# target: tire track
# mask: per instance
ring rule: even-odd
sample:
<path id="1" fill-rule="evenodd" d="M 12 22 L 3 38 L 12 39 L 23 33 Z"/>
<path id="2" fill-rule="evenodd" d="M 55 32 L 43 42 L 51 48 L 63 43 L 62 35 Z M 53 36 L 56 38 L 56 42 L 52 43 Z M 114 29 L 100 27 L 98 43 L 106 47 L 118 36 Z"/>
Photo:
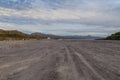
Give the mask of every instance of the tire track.
<path id="1" fill-rule="evenodd" d="M 69 77 L 74 78 L 71 80 L 75 79 L 73 80 L 79 80 L 77 79 L 84 80 L 84 78 L 80 77 L 82 78 L 80 78 L 75 66 L 75 64 L 70 54 L 71 54 L 69 49 L 65 46 L 66 52 L 68 56 L 69 61 L 71 65 L 68 67 L 71 67 L 71 71 L 72 75 Z M 70 74 L 69 72 L 68 74 Z M 69 78 L 68 80 L 70 80 Z"/>
<path id="2" fill-rule="evenodd" d="M 0 66 L 0 69 L 6 68 L 16 65 L 17 64 L 24 65 L 28 64 L 27 65 L 33 62 L 34 61 L 39 61 L 40 59 L 40 57 L 35 57 L 35 58 L 23 60 L 21 61 L 8 63 Z"/>
<path id="3" fill-rule="evenodd" d="M 67 75 L 68 78 L 64 80 L 85 80 L 87 79 L 83 76 L 82 75 L 80 76 L 76 68 L 76 65 L 74 61 L 72 55 L 71 57 L 71 52 L 67 45 L 65 44 L 67 43 L 62 43 L 66 51 L 67 56 L 68 60 L 68 62 L 69 66 L 68 64 L 69 69 L 69 73 L 67 73 L 68 77 Z"/>
<path id="4" fill-rule="evenodd" d="M 65 46 L 67 53 L 69 55 L 69 58 L 71 58 L 72 62 L 74 66 L 74 68 L 75 68 L 75 66 L 77 66 L 77 65 L 75 65 L 75 63 L 72 58 L 73 56 L 71 55 L 72 54 L 76 55 L 79 59 L 88 68 L 88 70 L 90 70 L 94 74 L 94 76 L 98 78 L 98 80 L 107 80 L 98 73 L 90 64 L 84 57 L 84 56 L 76 51 L 75 51 L 75 49 L 70 46 L 64 43 L 64 46 Z M 74 69 L 74 74 L 76 74 L 74 75 L 76 79 L 75 80 L 78 80 L 79 79 L 79 80 L 86 80 L 87 79 L 87 80 L 92 80 L 88 78 L 84 78 L 83 77 L 81 78 L 81 77 L 80 78 L 78 74 L 80 73 L 77 71 L 77 69 Z M 87 73 L 85 72 L 83 73 L 83 75 L 88 75 L 88 74 L 84 74 L 84 73 Z M 78 65 L 80 65 L 79 63 Z M 73 51 L 71 52 L 71 51 Z M 72 53 L 73 52 L 73 53 Z M 76 59 L 77 60 L 77 59 Z M 89 77 L 89 76 L 88 77 Z"/>
<path id="5" fill-rule="evenodd" d="M 84 56 L 76 51 L 75 50 L 74 48 L 70 47 L 70 48 L 74 53 L 75 55 L 79 57 L 80 61 L 91 71 L 92 71 L 92 72 L 95 76 L 96 77 L 100 80 L 107 80 L 105 79 L 93 68 L 90 64 L 84 57 Z"/>
<path id="6" fill-rule="evenodd" d="M 101 65 L 99 61 L 97 64 L 97 58 L 95 59 L 93 59 L 95 54 L 99 53 L 97 51 L 97 49 L 95 53 L 95 51 L 97 44 L 93 47 L 93 46 L 91 47 L 92 43 L 91 42 L 87 43 L 83 44 L 82 41 L 81 41 L 78 47 L 76 43 L 75 43 L 63 41 L 43 41 L 43 43 L 36 42 L 33 46 L 30 47 L 27 44 L 26 49 L 23 48 L 23 51 L 21 47 L 21 49 L 17 51 L 15 47 L 13 50 L 4 55 L 3 54 L 2 52 L 1 56 L 4 58 L 1 58 L 2 62 L 0 68 L 0 80 L 120 80 L 119 75 L 120 74 L 116 74 L 116 73 L 113 68 L 106 67 L 106 65 Z M 106 59 L 102 61 L 105 61 L 109 63 L 107 64 L 112 63 L 107 59 Z M 101 57 L 105 57 L 104 56 L 103 54 L 99 59 L 101 60 Z M 102 46 L 98 46 L 98 48 L 99 50 L 99 47 L 102 48 Z M 107 68 L 111 69 L 112 70 L 107 70 Z M 91 49 L 92 50 L 86 48 L 93 48 Z M 117 63 L 113 63 L 116 64 L 117 66 Z M 113 71 L 114 72 L 111 72 L 109 71 Z M 7 55 L 9 53 L 9 56 Z M 120 68 L 116 69 L 119 70 L 119 69 Z M 120 59 L 116 60 L 117 61 Z M 105 66 L 106 68 L 103 67 Z M 109 48 L 111 49 L 113 48 Z M 93 53 L 92 51 L 93 49 Z M 111 51 L 113 50 L 109 50 Z M 105 56 L 107 56 L 106 54 Z M 111 58 L 113 58 L 112 56 Z M 114 74 L 116 75 L 112 75 Z M 91 43 L 91 46 L 90 44 Z M 28 49 L 27 47 L 28 46 Z M 15 52 L 14 50 L 15 49 Z M 23 54 L 20 54 L 21 53 Z M 7 59 L 8 58 L 10 59 Z M 109 61 L 106 61 L 107 60 Z"/>

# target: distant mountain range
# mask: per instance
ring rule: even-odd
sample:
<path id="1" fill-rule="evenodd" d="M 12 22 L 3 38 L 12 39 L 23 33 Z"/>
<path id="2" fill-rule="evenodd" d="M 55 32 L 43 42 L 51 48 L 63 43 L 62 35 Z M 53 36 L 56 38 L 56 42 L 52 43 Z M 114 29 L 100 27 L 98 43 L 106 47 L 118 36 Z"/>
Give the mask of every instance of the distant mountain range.
<path id="1" fill-rule="evenodd" d="M 68 36 L 62 36 L 50 34 L 37 33 L 33 33 L 30 35 L 34 35 L 45 36 L 55 39 L 89 39 L 93 40 L 96 39 L 100 39 L 102 37 L 89 36 L 91 35 L 85 36 L 74 35 Z"/>
<path id="2" fill-rule="evenodd" d="M 26 34 L 22 32 L 15 30 L 1 30 L 0 28 L 0 40 L 22 40 L 35 39 L 39 40 L 40 39 L 45 39 L 49 38 L 54 39 L 88 39 L 92 40 L 96 39 L 100 39 L 102 37 L 96 37 L 88 35 L 89 36 L 80 36 L 76 35 L 68 36 L 62 36 L 49 34 L 37 33 L 38 32 L 30 34 Z"/>

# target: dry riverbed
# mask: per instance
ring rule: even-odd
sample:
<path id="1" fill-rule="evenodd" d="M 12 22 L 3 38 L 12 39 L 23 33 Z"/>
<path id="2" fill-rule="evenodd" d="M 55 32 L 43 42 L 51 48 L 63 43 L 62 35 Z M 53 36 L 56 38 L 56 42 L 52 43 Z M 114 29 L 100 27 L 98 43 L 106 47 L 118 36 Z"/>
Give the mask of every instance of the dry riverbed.
<path id="1" fill-rule="evenodd" d="M 120 41 L 106 41 L 86 40 L 43 40 L 39 41 L 35 40 L 30 40 L 32 41 L 1 41 L 0 44 L 0 80 L 120 80 Z"/>

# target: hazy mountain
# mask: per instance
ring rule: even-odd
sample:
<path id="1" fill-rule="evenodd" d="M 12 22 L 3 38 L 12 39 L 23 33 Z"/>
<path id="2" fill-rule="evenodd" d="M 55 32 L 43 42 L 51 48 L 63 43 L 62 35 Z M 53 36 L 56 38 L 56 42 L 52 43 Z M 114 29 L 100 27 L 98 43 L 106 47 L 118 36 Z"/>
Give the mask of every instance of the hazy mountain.
<path id="1" fill-rule="evenodd" d="M 1 30 L 0 28 L 0 40 L 15 40 L 28 39 L 39 39 L 37 40 L 41 39 L 45 39 L 49 37 L 53 39 L 89 39 L 93 40 L 96 39 L 100 39 L 100 37 L 96 37 L 88 35 L 89 36 L 82 36 L 76 35 L 66 36 L 54 35 L 50 34 L 38 33 L 38 32 L 30 34 L 26 34 L 22 32 L 15 30 Z"/>
<path id="2" fill-rule="evenodd" d="M 37 35 L 44 36 L 56 39 L 62 38 L 63 39 L 100 39 L 102 37 L 89 36 L 91 35 L 85 36 L 74 35 L 68 36 L 63 36 L 50 34 L 37 33 L 32 33 L 32 35 Z"/>

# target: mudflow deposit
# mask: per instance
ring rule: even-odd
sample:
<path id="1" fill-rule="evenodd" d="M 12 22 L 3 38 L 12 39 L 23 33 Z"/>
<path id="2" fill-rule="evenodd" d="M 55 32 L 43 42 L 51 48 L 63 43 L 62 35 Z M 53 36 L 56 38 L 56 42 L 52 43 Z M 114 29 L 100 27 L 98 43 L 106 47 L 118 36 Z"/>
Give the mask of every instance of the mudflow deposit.
<path id="1" fill-rule="evenodd" d="M 120 80 L 120 41 L 106 41 L 86 40 L 43 40 L 39 41 L 35 40 L 30 40 L 32 41 L 1 41 L 0 44 L 0 80 Z"/>

